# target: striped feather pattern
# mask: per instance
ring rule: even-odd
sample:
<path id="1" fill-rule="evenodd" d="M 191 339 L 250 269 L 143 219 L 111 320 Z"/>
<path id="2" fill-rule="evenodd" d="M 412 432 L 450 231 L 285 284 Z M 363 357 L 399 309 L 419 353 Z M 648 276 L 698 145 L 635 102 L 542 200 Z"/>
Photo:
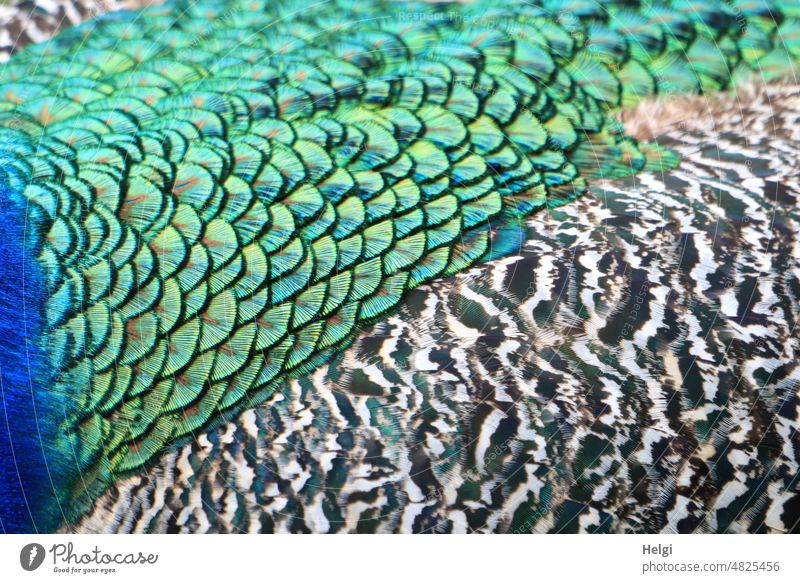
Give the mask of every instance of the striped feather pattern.
<path id="1" fill-rule="evenodd" d="M 682 167 L 664 174 L 645 174 L 624 183 L 605 181 L 574 203 L 527 220 L 524 244 L 518 253 L 413 291 L 399 314 L 361 334 L 351 348 L 307 378 L 292 381 L 262 405 L 162 458 L 152 470 L 118 482 L 74 528 L 82 532 L 796 532 L 800 526 L 798 358 L 800 271 L 797 162 L 800 158 L 798 86 L 773 86 L 749 102 L 730 100 L 717 117 L 691 121 L 661 139 L 682 154 Z"/>
<path id="2" fill-rule="evenodd" d="M 117 10 L 139 8 L 156 2 L 149 0 L 23 0 L 0 4 L 0 63 L 6 62 L 11 55 L 31 43 L 40 43 L 48 40 L 61 29 L 76 25 L 104 13 Z"/>
<path id="3" fill-rule="evenodd" d="M 479 262 L 508 255 L 523 240 L 536 241 L 538 235 L 519 231 L 519 222 L 536 211 L 555 210 L 586 192 L 586 179 L 619 178 L 676 163 L 673 152 L 626 137 L 615 114 L 649 95 L 716 91 L 756 69 L 765 77 L 788 73 L 800 52 L 795 5 L 776 0 L 769 9 L 748 3 L 673 1 L 666 3 L 611 2 L 605 9 L 583 0 L 511 6 L 498 2 L 470 8 L 407 3 L 399 13 L 396 3 L 329 2 L 312 11 L 308 2 L 179 0 L 142 11 L 109 14 L 19 52 L 4 69 L 0 94 L 0 187 L 13 204 L 25 207 L 33 241 L 26 249 L 44 273 L 43 306 L 47 329 L 38 341 L 47 351 L 51 367 L 35 379 L 37 395 L 51 390 L 65 400 L 64 418 L 49 449 L 69 476 L 58 475 L 54 490 L 68 522 L 82 514 L 109 485 L 154 463 L 164 450 L 184 443 L 272 397 L 291 379 L 320 370 L 366 326 L 396 312 L 405 296 L 420 285 L 464 271 Z M 498 412 L 487 416 L 488 446 L 504 425 Z M 481 453 L 473 469 L 485 472 Z M 382 430 L 392 425 L 390 406 Z"/>

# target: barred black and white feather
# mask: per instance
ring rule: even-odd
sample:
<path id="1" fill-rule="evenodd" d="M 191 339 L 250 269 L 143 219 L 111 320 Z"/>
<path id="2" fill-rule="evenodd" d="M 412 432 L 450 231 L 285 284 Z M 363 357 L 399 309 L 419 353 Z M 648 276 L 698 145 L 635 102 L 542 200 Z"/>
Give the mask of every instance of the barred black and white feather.
<path id="1" fill-rule="evenodd" d="M 292 381 L 265 403 L 162 458 L 152 470 L 117 483 L 73 529 L 82 532 L 797 532 L 800 527 L 800 425 L 798 316 L 800 312 L 800 123 L 800 87 L 790 84 L 769 87 L 714 105 L 716 116 L 687 120 L 659 140 L 683 155 L 682 167 L 662 175 L 648 173 L 624 182 L 603 182 L 577 202 L 528 219 L 520 252 L 414 291 L 400 314 L 362 334 L 347 352 L 307 378 Z"/>

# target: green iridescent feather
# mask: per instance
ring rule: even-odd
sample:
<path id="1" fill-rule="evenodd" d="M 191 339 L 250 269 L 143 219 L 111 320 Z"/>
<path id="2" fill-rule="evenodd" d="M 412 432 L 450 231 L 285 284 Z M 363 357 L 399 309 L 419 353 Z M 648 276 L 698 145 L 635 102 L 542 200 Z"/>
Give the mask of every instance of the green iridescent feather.
<path id="1" fill-rule="evenodd" d="M 73 458 L 81 479 L 67 486 L 72 518 L 117 477 L 142 468 L 163 449 L 265 398 L 290 376 L 311 370 L 348 343 L 359 328 L 395 310 L 406 291 L 499 254 L 506 244 L 504 227 L 538 210 L 564 204 L 584 192 L 586 178 L 613 178 L 675 162 L 670 153 L 626 137 L 615 120 L 616 111 L 655 93 L 716 91 L 753 72 L 771 76 L 785 74 L 800 51 L 800 13 L 791 3 L 750 0 L 599 3 L 587 0 L 461 5 L 331 1 L 308 8 L 301 2 L 179 0 L 136 13 L 113 14 L 18 53 L 4 70 L 0 90 L 0 147 L 26 185 L 21 195 L 42 217 L 40 261 L 47 281 L 45 344 L 58 379 L 54 391 L 70 396 L 61 449 Z"/>

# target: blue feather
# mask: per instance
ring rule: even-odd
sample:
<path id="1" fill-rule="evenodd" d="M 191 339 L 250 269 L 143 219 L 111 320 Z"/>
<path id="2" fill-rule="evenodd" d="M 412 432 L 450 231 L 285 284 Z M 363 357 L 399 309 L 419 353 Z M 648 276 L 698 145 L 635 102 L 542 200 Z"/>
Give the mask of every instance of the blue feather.
<path id="1" fill-rule="evenodd" d="M 59 418 L 64 416 L 64 398 L 47 390 L 52 384 L 52 369 L 42 344 L 44 293 L 44 278 L 35 256 L 34 233 L 36 229 L 35 209 L 23 206 L 20 190 L 22 183 L 5 160 L 0 159 L 0 530 L 6 533 L 54 532 L 63 517 L 55 484 L 65 484 L 63 476 L 70 464 L 55 450 L 55 444 L 64 443 L 58 434 Z"/>

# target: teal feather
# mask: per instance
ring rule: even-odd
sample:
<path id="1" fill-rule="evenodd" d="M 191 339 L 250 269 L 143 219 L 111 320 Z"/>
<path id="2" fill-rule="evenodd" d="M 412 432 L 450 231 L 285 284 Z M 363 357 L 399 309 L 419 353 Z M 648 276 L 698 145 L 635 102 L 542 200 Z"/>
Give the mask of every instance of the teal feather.
<path id="1" fill-rule="evenodd" d="M 82 386 L 81 405 L 69 403 L 57 431 L 75 438 L 74 450 L 60 449 L 71 472 L 86 479 L 60 482 L 56 496 L 70 522 L 113 482 L 146 466 L 163 450 L 272 394 L 288 378 L 312 370 L 349 343 L 358 329 L 395 311 L 407 293 L 422 284 L 512 252 L 519 243 L 518 220 L 541 209 L 561 206 L 586 192 L 586 179 L 622 177 L 677 162 L 668 151 L 626 137 L 614 119 L 619 110 L 653 94 L 721 90 L 749 71 L 788 72 L 800 51 L 800 17 L 790 5 L 774 1 L 775 26 L 756 8 L 742 13 L 761 33 L 739 30 L 735 12 L 724 1 L 582 2 L 485 3 L 480 6 L 409 4 L 403 8 L 432 18 L 407 21 L 374 17 L 396 8 L 392 2 L 329 2 L 309 10 L 306 1 L 226 0 L 175 0 L 142 11 L 110 14 L 17 53 L 5 70 L 0 95 L 0 153 L 25 179 L 4 186 L 3 197 L 37 208 L 35 240 L 24 250 L 43 272 L 35 286 L 43 323 L 37 338 L 55 370 L 53 388 L 37 378 L 37 390 L 69 395 Z M 210 27 L 209 14 L 232 15 Z M 487 13 L 505 26 L 486 26 Z M 293 19 L 275 19 L 291 8 Z"/>

